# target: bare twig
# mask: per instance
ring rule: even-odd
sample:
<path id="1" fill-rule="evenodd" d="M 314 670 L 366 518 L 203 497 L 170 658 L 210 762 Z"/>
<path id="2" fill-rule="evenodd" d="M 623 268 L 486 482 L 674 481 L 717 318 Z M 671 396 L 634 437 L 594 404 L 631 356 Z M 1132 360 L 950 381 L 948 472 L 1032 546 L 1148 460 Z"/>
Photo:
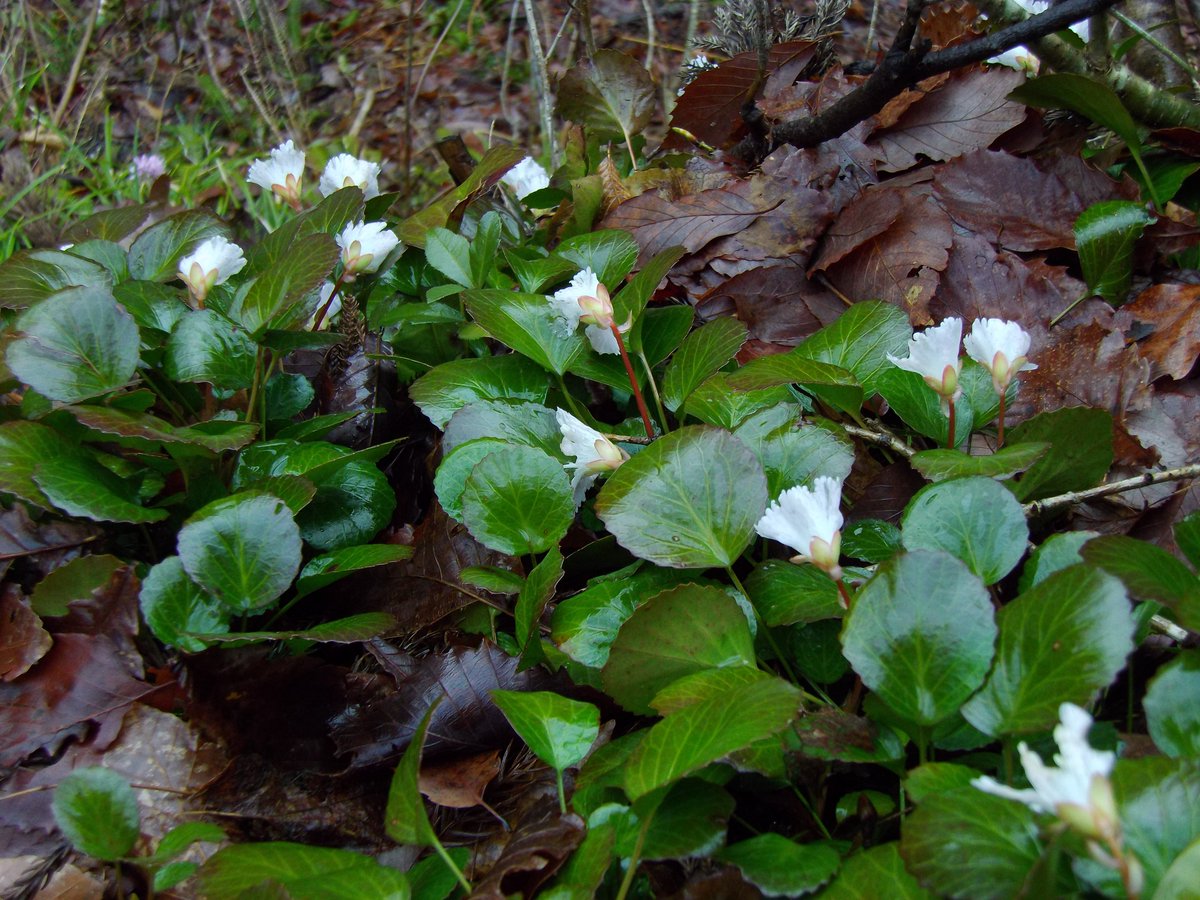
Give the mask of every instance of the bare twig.
<path id="1" fill-rule="evenodd" d="M 1146 472 L 1141 475 L 1081 491 L 1070 492 L 1024 504 L 1023 508 L 1027 517 L 1033 517 L 1096 498 L 1129 491 L 1159 483 L 1194 479 L 1200 476 L 1200 463 L 1170 469 Z"/>
<path id="2" fill-rule="evenodd" d="M 843 423 L 842 428 L 847 434 L 888 448 L 900 454 L 906 458 L 910 458 L 915 455 L 916 451 L 894 434 L 880 426 L 873 429 Z"/>
<path id="3" fill-rule="evenodd" d="M 86 22 L 84 31 L 71 66 L 59 103 L 52 116 L 51 121 L 55 127 L 59 126 L 77 82 L 84 58 L 89 48 L 98 18 L 104 4 L 104 0 L 96 0 Z"/>
<path id="4" fill-rule="evenodd" d="M 532 0 L 523 0 L 531 59 L 536 87 L 544 142 L 550 153 L 551 171 L 558 167 L 558 148 L 554 131 L 552 99 L 546 58 L 538 31 L 538 22 Z"/>

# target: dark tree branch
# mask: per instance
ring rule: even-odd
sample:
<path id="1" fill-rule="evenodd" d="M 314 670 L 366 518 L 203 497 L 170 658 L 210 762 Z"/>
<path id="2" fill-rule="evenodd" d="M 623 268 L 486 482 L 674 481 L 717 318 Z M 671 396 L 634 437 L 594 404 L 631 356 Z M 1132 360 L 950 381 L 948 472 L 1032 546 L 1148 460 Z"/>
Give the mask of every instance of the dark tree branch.
<path id="1" fill-rule="evenodd" d="M 965 44 L 930 54 L 927 43 L 912 45 L 926 0 L 910 0 L 903 23 L 892 46 L 866 82 L 815 116 L 783 122 L 772 131 L 773 146 L 788 144 L 801 148 L 812 147 L 838 136 L 878 112 L 892 99 L 926 78 L 993 57 L 1013 47 L 1033 42 L 1114 6 L 1120 0 L 1064 0 L 1042 13 Z M 736 148 L 735 153 L 754 150 L 748 146 Z"/>

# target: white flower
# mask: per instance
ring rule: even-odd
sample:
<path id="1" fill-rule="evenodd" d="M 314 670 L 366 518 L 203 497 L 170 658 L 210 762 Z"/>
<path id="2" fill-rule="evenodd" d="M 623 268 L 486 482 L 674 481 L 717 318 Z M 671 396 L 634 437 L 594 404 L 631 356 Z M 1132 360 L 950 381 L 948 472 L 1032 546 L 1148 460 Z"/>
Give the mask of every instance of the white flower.
<path id="1" fill-rule="evenodd" d="M 913 336 L 908 343 L 908 357 L 901 359 L 887 353 L 887 358 L 898 367 L 921 375 L 929 386 L 942 398 L 944 411 L 962 393 L 957 383 L 961 365 L 959 353 L 962 331 L 962 319 L 955 317 L 948 317 L 939 324 Z"/>
<path id="2" fill-rule="evenodd" d="M 153 181 L 165 173 L 165 163 L 161 156 L 154 154 L 145 154 L 134 157 L 131 168 L 134 175 L 141 180 Z"/>
<path id="3" fill-rule="evenodd" d="M 349 223 L 335 241 L 342 249 L 342 259 L 346 273 L 350 276 L 377 271 L 384 260 L 400 242 L 396 235 L 386 227 L 386 222 L 366 222 Z"/>
<path id="4" fill-rule="evenodd" d="M 998 56 L 990 58 L 987 62 L 1011 67 L 1016 69 L 1037 72 L 1039 67 L 1038 59 L 1027 47 L 1020 45 L 1008 50 Z M 1049 0 L 1015 0 L 1029 15 L 1035 15 L 1045 11 L 1050 5 Z M 1086 19 L 1073 25 L 1069 28 L 1086 43 L 1089 38 L 1089 24 Z"/>
<path id="5" fill-rule="evenodd" d="M 1055 815 L 1088 837 L 1107 839 L 1115 835 L 1118 824 L 1111 784 L 1108 779 L 1116 760 L 1114 753 L 1094 750 L 1086 738 L 1093 721 L 1086 711 L 1070 703 L 1062 703 L 1059 710 L 1061 723 L 1054 728 L 1054 738 L 1060 751 L 1053 759 L 1059 768 L 1047 767 L 1041 757 L 1023 742 L 1018 745 L 1018 754 L 1032 788 L 1025 790 L 1014 790 L 985 775 L 975 779 L 970 783 L 984 792 L 1023 803 L 1035 812 Z"/>
<path id="6" fill-rule="evenodd" d="M 999 396 L 1005 393 L 1013 377 L 1020 371 L 1036 369 L 1036 365 L 1026 361 L 1031 341 L 1030 336 L 1016 323 L 994 318 L 984 318 L 975 321 L 970 332 L 963 341 L 965 349 L 970 357 L 988 369 L 992 376 L 994 388 Z"/>
<path id="7" fill-rule="evenodd" d="M 329 301 L 335 286 L 331 281 L 324 281 L 317 291 L 317 302 L 312 313 L 305 326 L 305 330 L 312 330 L 317 315 Z M 341 297 L 339 293 L 325 312 L 321 325 L 321 329 L 328 329 L 330 321 L 341 310 Z"/>
<path id="8" fill-rule="evenodd" d="M 538 162 L 531 157 L 525 157 L 502 177 L 501 181 L 511 187 L 519 199 L 523 199 L 530 194 L 549 186 L 550 180 L 548 173 Z"/>
<path id="9" fill-rule="evenodd" d="M 839 563 L 841 530 L 844 519 L 839 509 L 842 481 L 823 475 L 814 480 L 813 487 L 796 486 L 783 491 L 777 500 L 772 502 L 756 525 L 756 531 L 760 536 L 779 541 L 798 551 L 798 561 L 810 561 L 836 579 L 842 577 Z"/>
<path id="10" fill-rule="evenodd" d="M 177 274 L 188 286 L 193 297 L 202 305 L 212 287 L 223 283 L 243 268 L 246 264 L 242 249 L 236 244 L 220 236 L 215 236 L 204 241 L 189 255 L 179 261 Z"/>
<path id="11" fill-rule="evenodd" d="M 575 502 L 578 507 L 586 493 L 601 472 L 617 469 L 629 456 L 602 434 L 562 409 L 556 409 L 556 418 L 563 437 L 560 448 L 563 453 L 575 457 L 577 462 L 566 464 L 566 468 L 575 470 L 572 481 Z"/>
<path id="12" fill-rule="evenodd" d="M 600 282 L 591 268 L 586 268 L 574 276 L 568 286 L 554 293 L 548 300 L 560 320 L 564 334 L 572 334 L 581 322 L 587 325 L 585 333 L 593 348 L 599 353 L 616 354 L 621 351 L 612 332 L 613 310 L 607 289 Z M 618 328 L 622 334 L 627 333 L 633 324 L 628 320 Z"/>
<path id="13" fill-rule="evenodd" d="M 270 151 L 270 158 L 257 160 L 251 163 L 247 175 L 248 181 L 276 194 L 291 205 L 298 207 L 300 199 L 300 189 L 304 171 L 305 153 L 295 148 L 292 141 L 289 140 Z"/>
<path id="14" fill-rule="evenodd" d="M 322 196 L 326 197 L 346 187 L 357 186 L 363 191 L 364 198 L 368 200 L 379 195 L 378 176 L 381 170 L 380 164 L 356 157 L 344 152 L 330 159 L 319 179 L 318 189 Z"/>

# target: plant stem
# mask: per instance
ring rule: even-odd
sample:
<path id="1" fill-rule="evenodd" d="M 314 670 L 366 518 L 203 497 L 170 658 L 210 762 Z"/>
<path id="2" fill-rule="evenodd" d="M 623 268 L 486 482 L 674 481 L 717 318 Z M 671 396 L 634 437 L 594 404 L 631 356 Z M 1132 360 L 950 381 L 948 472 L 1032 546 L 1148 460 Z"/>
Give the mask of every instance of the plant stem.
<path id="1" fill-rule="evenodd" d="M 653 439 L 655 435 L 654 430 L 644 398 L 642 394 L 620 331 L 615 321 L 609 326 L 615 338 L 622 358 L 636 403 L 643 422 L 647 437 Z"/>
<path id="2" fill-rule="evenodd" d="M 640 860 L 649 826 L 653 818 L 653 813 L 645 818 L 640 829 L 634 849 L 629 861 L 628 867 L 616 896 L 616 900 L 626 900 L 634 879 Z"/>
<path id="3" fill-rule="evenodd" d="M 834 580 L 838 590 L 843 608 L 849 611 L 853 601 L 846 587 L 842 578 L 838 578 Z"/>
<path id="4" fill-rule="evenodd" d="M 347 281 L 345 272 L 343 272 L 336 281 L 328 299 L 325 303 L 318 311 L 314 319 L 314 323 L 309 330 L 314 333 L 318 331 L 333 302 L 338 296 Z"/>
<path id="5" fill-rule="evenodd" d="M 725 570 L 734 586 L 751 605 L 759 628 L 783 669 L 792 683 L 798 683 L 798 679 L 792 670 L 786 657 L 783 653 L 770 629 L 765 622 L 757 609 L 750 600 L 750 596 L 731 566 L 726 566 Z"/>
<path id="6" fill-rule="evenodd" d="M 956 404 L 952 398 L 949 402 L 948 427 L 947 449 L 955 450 L 956 418 Z"/>
<path id="7" fill-rule="evenodd" d="M 454 875 L 468 896 L 472 893 L 472 886 L 463 873 L 458 867 L 435 835 L 431 834 L 434 849 Z"/>
<path id="8" fill-rule="evenodd" d="M 659 418 L 660 427 L 665 434 L 668 430 L 668 426 L 667 415 L 660 396 L 653 374 L 652 369 L 645 356 L 643 351 L 639 351 L 639 358 L 647 375 L 648 383 L 655 402 Z"/>
<path id="9" fill-rule="evenodd" d="M 563 375 L 557 375 L 558 382 L 567 404 L 576 418 L 583 419 L 584 415 L 573 396 L 567 388 Z"/>
<path id="10" fill-rule="evenodd" d="M 556 781 L 560 810 L 561 813 L 565 815 L 567 811 L 565 800 L 565 792 L 562 769 L 556 769 Z"/>
<path id="11" fill-rule="evenodd" d="M 1004 441 L 1004 427 L 1006 408 L 1006 392 L 1002 392 L 999 397 L 998 423 L 997 442 L 996 446 L 997 450 L 1003 447 Z"/>
<path id="12" fill-rule="evenodd" d="M 1170 469 L 1148 472 L 1135 477 L 1085 490 L 1067 493 L 1030 502 L 1023 506 L 1026 517 L 1032 517 L 1052 510 L 1099 497 L 1123 492 L 1164 482 L 1189 480 L 1200 477 L 1200 464 L 1192 464 Z"/>

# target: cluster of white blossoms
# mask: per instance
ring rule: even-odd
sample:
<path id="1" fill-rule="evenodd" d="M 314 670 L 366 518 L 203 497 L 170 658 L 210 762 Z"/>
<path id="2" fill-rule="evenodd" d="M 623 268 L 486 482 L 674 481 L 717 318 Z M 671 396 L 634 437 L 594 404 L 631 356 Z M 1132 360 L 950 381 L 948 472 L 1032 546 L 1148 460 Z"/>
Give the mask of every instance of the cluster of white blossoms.
<path id="1" fill-rule="evenodd" d="M 614 470 L 629 458 L 628 454 L 609 439 L 565 410 L 556 409 L 556 417 L 562 437 L 560 448 L 564 454 L 575 457 L 575 462 L 566 464 L 565 468 L 574 470 L 572 484 L 576 506 L 580 505 L 587 491 L 601 473 Z"/>
<path id="2" fill-rule="evenodd" d="M 612 328 L 615 323 L 613 306 L 607 288 L 600 283 L 595 272 L 589 267 L 576 274 L 568 285 L 547 298 L 561 325 L 564 334 L 572 334 L 581 323 L 586 325 L 585 333 L 594 350 L 603 354 L 617 354 L 621 351 Z M 615 326 L 624 335 L 632 326 L 632 319 Z"/>
<path id="3" fill-rule="evenodd" d="M 252 161 L 246 179 L 295 207 L 299 207 L 305 164 L 305 153 L 295 147 L 293 141 L 289 140 L 270 151 L 269 158 Z M 344 153 L 330 158 L 318 182 L 318 189 L 322 196 L 327 196 L 346 187 L 357 186 L 362 190 L 366 199 L 371 199 L 379 195 L 378 176 L 382 168 L 379 164 Z"/>

